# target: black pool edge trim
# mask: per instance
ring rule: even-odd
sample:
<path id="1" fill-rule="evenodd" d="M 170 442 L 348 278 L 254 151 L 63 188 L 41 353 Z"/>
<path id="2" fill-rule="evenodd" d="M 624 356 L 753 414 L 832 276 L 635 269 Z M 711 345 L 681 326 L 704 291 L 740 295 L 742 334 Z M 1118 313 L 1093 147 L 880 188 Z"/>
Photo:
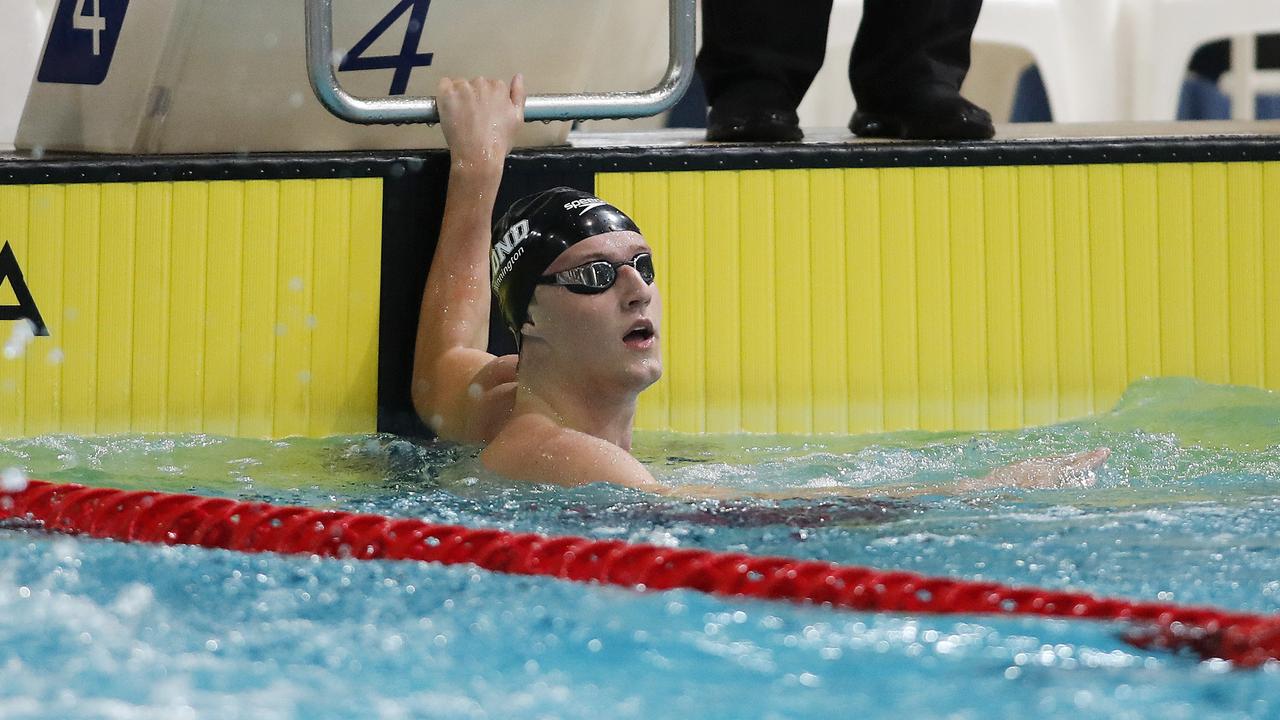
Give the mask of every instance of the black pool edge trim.
<path id="1" fill-rule="evenodd" d="M 977 141 L 957 143 L 866 142 L 779 144 L 721 144 L 699 143 L 673 146 L 555 147 L 515 151 L 508 163 L 512 171 L 529 170 L 544 172 L 664 172 L 771 169 L 1012 166 L 1195 162 L 1251 162 L 1280 160 L 1280 136 L 1242 135 Z M 392 179 L 424 172 L 445 172 L 448 154 L 441 150 L 407 150 L 401 151 L 192 155 L 110 155 L 50 154 L 38 159 L 27 156 L 0 156 L 0 184 L 29 184 L 168 181 L 263 180 L 377 177 Z"/>

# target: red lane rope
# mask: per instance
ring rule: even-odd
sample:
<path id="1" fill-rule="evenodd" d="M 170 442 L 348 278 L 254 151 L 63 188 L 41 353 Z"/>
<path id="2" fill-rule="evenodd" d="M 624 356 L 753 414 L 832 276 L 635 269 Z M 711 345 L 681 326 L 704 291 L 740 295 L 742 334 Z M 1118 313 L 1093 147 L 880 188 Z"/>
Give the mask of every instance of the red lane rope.
<path id="1" fill-rule="evenodd" d="M 35 521 L 52 531 L 125 541 L 192 545 L 248 552 L 302 553 L 328 557 L 468 563 L 493 571 L 617 585 L 641 590 L 692 589 L 715 594 L 824 604 L 864 611 L 964 614 L 1025 615 L 1124 621 L 1134 626 L 1125 639 L 1140 647 L 1192 652 L 1202 658 L 1221 658 L 1249 668 L 1280 657 L 1280 617 L 1096 597 L 1088 594 L 951 579 L 827 563 L 689 549 L 674 549 L 609 540 L 546 536 L 431 524 L 423 521 L 156 492 L 129 491 L 32 481 L 20 492 L 0 492 L 0 519 Z"/>

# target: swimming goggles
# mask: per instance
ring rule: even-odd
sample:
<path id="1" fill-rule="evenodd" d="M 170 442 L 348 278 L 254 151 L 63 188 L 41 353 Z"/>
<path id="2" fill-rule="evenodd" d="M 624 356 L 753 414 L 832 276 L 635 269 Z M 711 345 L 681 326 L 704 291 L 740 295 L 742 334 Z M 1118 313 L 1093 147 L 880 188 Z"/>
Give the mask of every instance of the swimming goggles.
<path id="1" fill-rule="evenodd" d="M 651 253 L 639 253 L 630 260 L 617 263 L 601 260 L 594 261 L 570 269 L 539 277 L 537 283 L 541 285 L 559 285 L 572 292 L 580 294 L 596 294 L 605 292 L 613 286 L 617 279 L 619 269 L 623 266 L 632 266 L 646 284 L 653 284 L 655 272 Z"/>

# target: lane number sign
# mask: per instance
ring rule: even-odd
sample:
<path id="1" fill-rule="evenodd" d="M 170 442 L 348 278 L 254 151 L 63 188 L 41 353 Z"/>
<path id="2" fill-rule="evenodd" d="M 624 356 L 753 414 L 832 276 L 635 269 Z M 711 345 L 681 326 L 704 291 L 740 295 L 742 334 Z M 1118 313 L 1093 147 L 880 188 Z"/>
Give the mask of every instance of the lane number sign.
<path id="1" fill-rule="evenodd" d="M 424 28 L 431 0 L 401 0 L 368 31 L 347 53 L 339 64 L 339 71 L 395 69 L 388 95 L 404 95 L 413 69 L 432 65 L 433 53 L 419 53 L 418 48 Z M 406 13 L 409 17 L 399 54 L 391 55 L 365 55 L 369 48 L 395 24 Z"/>
<path id="2" fill-rule="evenodd" d="M 92 85 L 101 84 L 106 78 L 120 34 L 129 0 L 59 0 L 37 78 L 38 82 Z"/>

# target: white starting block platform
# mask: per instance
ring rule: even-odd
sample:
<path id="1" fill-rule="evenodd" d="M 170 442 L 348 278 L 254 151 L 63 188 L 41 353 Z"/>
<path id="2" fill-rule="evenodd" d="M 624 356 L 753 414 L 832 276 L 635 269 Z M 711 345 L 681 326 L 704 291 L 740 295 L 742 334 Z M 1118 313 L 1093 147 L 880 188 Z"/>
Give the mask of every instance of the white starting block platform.
<path id="1" fill-rule="evenodd" d="M 2 52 L 10 56 L 0 105 L 13 109 L 0 120 L 0 144 L 7 120 L 11 134 L 17 107 L 23 107 L 14 143 L 21 150 L 126 153 L 268 152 L 444 147 L 440 129 L 420 126 L 378 127 L 354 125 L 333 117 L 317 101 L 307 81 L 303 3 L 299 0 L 0 0 L 6 22 L 0 36 L 12 36 Z M 651 87 L 661 78 L 666 63 L 667 19 L 665 3 L 610 0 L 347 0 L 334 4 L 333 39 L 342 87 L 355 96 L 432 95 L 441 77 L 509 77 L 523 72 L 529 92 L 542 94 Z M 526 146 L 564 143 L 569 123 L 528 124 L 518 142 Z"/>

